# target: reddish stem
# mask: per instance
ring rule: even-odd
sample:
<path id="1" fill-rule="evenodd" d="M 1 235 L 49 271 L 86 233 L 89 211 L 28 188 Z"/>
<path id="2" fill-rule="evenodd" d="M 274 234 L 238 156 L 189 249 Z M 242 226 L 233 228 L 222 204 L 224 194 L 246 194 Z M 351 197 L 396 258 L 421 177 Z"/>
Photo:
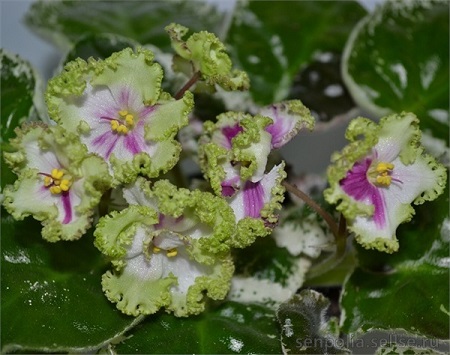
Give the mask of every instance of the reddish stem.
<path id="1" fill-rule="evenodd" d="M 201 75 L 200 71 L 197 71 L 182 88 L 178 91 L 174 97 L 176 100 L 181 99 L 185 92 L 191 87 L 200 79 Z"/>

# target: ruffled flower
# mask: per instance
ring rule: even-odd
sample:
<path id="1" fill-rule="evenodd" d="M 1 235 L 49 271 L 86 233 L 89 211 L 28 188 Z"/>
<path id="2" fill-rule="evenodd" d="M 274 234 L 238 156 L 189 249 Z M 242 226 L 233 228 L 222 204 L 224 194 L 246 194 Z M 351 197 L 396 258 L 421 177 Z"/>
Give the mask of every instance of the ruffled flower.
<path id="1" fill-rule="evenodd" d="M 155 313 L 162 307 L 178 316 L 185 316 L 202 312 L 205 306 L 205 296 L 217 300 L 224 298 L 229 289 L 234 267 L 229 254 L 229 239 L 235 228 L 233 213 L 223 200 L 208 193 L 177 188 L 165 180 L 157 181 L 151 189 L 149 182 L 139 178 L 136 182 L 124 189 L 124 196 L 131 206 L 120 212 L 114 212 L 110 215 L 101 219 L 94 234 L 96 238 L 95 244 L 105 254 L 111 257 L 115 270 L 109 271 L 103 276 L 102 285 L 108 299 L 117 304 L 117 308 L 127 314 L 134 315 Z"/>
<path id="2" fill-rule="evenodd" d="M 232 69 L 232 63 L 225 51 L 225 46 L 214 34 L 204 31 L 192 34 L 186 41 L 182 39 L 187 33 L 189 29 L 181 25 L 172 23 L 165 28 L 171 39 L 172 46 L 176 53 L 174 57 L 173 66 L 175 71 L 182 72 L 191 77 L 197 73 L 200 75 L 200 79 L 204 81 L 209 85 L 217 84 L 226 90 L 247 90 L 249 87 L 249 79 L 246 73 L 242 71 Z"/>
<path id="3" fill-rule="evenodd" d="M 111 178 L 108 172 L 108 167 L 102 159 L 93 155 L 87 155 L 86 149 L 78 140 L 76 136 L 69 134 L 58 127 L 50 127 L 35 124 L 27 126 L 17 130 L 17 138 L 10 142 L 16 152 L 3 153 L 7 162 L 19 177 L 13 186 L 7 186 L 4 191 L 4 205 L 6 209 L 15 219 L 20 220 L 29 215 L 42 222 L 43 226 L 42 236 L 47 240 L 53 242 L 60 240 L 72 240 L 80 238 L 90 226 L 93 212 L 99 202 L 102 195 L 111 185 Z"/>
<path id="4" fill-rule="evenodd" d="M 185 126 L 194 102 L 191 92 L 186 92 L 181 100 L 175 100 L 168 94 L 160 90 L 163 73 L 159 64 L 153 62 L 153 53 L 148 50 L 138 49 L 136 53 L 127 48 L 102 61 L 90 60 L 86 62 L 80 59 L 67 64 L 63 73 L 50 80 L 46 94 L 50 117 L 60 124 L 66 129 L 77 134 L 90 152 L 96 153 L 108 163 L 115 178 L 122 182 L 130 182 L 140 173 L 149 177 L 156 177 L 162 172 L 166 172 L 172 168 L 178 160 L 181 149 L 179 143 L 174 138 L 180 127 Z"/>
<path id="5" fill-rule="evenodd" d="M 446 169 L 432 157 L 423 153 L 423 149 L 420 145 L 420 131 L 418 125 L 419 121 L 413 113 L 403 113 L 399 115 L 391 115 L 382 119 L 378 125 L 368 119 L 358 118 L 350 123 L 346 136 L 351 142 L 342 152 L 333 156 L 333 163 L 328 172 L 330 188 L 325 191 L 325 198 L 330 203 L 338 203 L 337 209 L 346 217 L 350 231 L 355 233 L 357 241 L 367 249 L 376 249 L 390 253 L 397 251 L 399 247 L 395 232 L 400 224 L 410 220 L 415 212 L 410 203 L 418 204 L 436 199 L 444 190 L 446 179 Z M 358 138 L 364 135 L 364 139 Z"/>
<path id="6" fill-rule="evenodd" d="M 280 148 L 296 135 L 301 128 L 305 127 L 312 129 L 314 124 L 314 120 L 309 111 L 301 102 L 297 100 L 284 102 L 262 109 L 260 114 L 253 116 L 241 113 L 228 112 L 219 116 L 216 123 L 209 122 L 205 123 L 205 135 L 201 138 L 200 161 L 203 172 L 210 182 L 215 193 L 227 199 L 234 211 L 238 226 L 238 234 L 235 239 L 235 246 L 243 247 L 253 242 L 256 236 L 269 234 L 279 218 L 275 211 L 281 208 L 284 191 L 281 182 L 286 176 L 283 163 L 274 167 L 267 174 L 268 157 L 272 149 Z"/>

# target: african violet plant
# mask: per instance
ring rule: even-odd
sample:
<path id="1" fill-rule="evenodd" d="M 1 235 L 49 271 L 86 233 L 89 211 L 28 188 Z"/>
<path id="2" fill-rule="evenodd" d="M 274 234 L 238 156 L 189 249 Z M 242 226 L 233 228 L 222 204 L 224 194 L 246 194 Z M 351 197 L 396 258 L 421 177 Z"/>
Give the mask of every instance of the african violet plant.
<path id="1" fill-rule="evenodd" d="M 199 2 L 67 2 L 44 1 L 33 4 L 26 17 L 28 25 L 67 51 L 63 62 L 41 92 L 39 80 L 27 62 L 3 50 L 1 54 L 2 106 L 2 299 L 1 336 L 2 352 L 199 353 L 435 353 L 448 350 L 449 318 L 448 134 L 448 2 L 389 2 L 369 14 L 355 2 L 241 2 L 225 18 L 214 8 Z M 285 148 L 311 136 L 319 142 L 345 124 L 348 144 L 336 147 L 326 174 L 294 171 L 295 162 L 284 161 Z M 309 160 L 311 151 L 296 151 L 296 159 Z M 360 117 L 363 109 L 372 119 Z"/>

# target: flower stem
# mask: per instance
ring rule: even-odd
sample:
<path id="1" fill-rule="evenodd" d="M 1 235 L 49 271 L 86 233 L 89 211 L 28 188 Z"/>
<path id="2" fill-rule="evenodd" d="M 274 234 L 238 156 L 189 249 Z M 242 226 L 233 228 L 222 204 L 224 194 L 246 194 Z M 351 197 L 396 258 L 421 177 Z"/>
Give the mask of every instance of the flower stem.
<path id="1" fill-rule="evenodd" d="M 194 73 L 194 74 L 182 88 L 178 91 L 174 97 L 176 100 L 181 99 L 181 98 L 187 90 L 191 87 L 200 79 L 201 75 L 200 71 L 198 71 Z"/>
<path id="2" fill-rule="evenodd" d="M 295 186 L 283 181 L 283 186 L 289 191 L 301 199 L 322 217 L 326 222 L 335 238 L 336 249 L 334 254 L 332 255 L 323 262 L 312 267 L 307 274 L 307 278 L 310 279 L 319 276 L 336 267 L 343 259 L 346 253 L 347 236 L 346 227 L 346 220 L 342 214 L 340 215 L 339 224 L 336 223 L 335 219 L 318 204 L 306 194 Z"/>
<path id="3" fill-rule="evenodd" d="M 307 194 L 300 190 L 294 185 L 292 185 L 286 181 L 283 181 L 282 184 L 287 190 L 295 195 L 304 201 L 308 205 L 324 219 L 328 225 L 332 233 L 337 241 L 340 230 L 336 222 L 333 217 L 311 198 Z"/>
<path id="4" fill-rule="evenodd" d="M 346 221 L 343 215 L 341 213 L 339 223 L 339 231 L 337 237 L 335 238 L 336 248 L 335 253 L 328 258 L 323 262 L 315 265 L 308 270 L 307 274 L 307 278 L 310 279 L 317 277 L 333 269 L 342 262 L 346 254 L 347 248 L 347 240 L 346 225 Z"/>

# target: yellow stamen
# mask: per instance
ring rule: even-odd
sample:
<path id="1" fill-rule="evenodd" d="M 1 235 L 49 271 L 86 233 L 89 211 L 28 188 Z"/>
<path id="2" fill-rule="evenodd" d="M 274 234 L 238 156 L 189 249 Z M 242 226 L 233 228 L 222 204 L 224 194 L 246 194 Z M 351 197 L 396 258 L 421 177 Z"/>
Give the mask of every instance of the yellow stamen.
<path id="1" fill-rule="evenodd" d="M 154 253 L 158 253 L 162 250 L 161 249 L 155 246 L 153 247 L 153 251 Z"/>
<path id="2" fill-rule="evenodd" d="M 127 134 L 129 130 L 128 129 L 126 126 L 121 124 L 117 129 L 117 131 L 118 133 Z"/>
<path id="3" fill-rule="evenodd" d="M 63 191 L 67 191 L 69 190 L 71 185 L 71 181 L 67 179 L 63 179 L 60 184 L 60 189 Z"/>
<path id="4" fill-rule="evenodd" d="M 390 186 L 391 182 L 392 182 L 392 178 L 390 175 L 394 169 L 394 165 L 392 163 L 384 162 L 379 162 L 375 168 L 376 173 L 378 173 L 378 174 L 375 178 L 376 183 L 383 186 Z"/>
<path id="5" fill-rule="evenodd" d="M 133 126 L 134 124 L 134 116 L 130 114 L 127 114 L 125 118 L 126 124 L 130 126 Z"/>
<path id="6" fill-rule="evenodd" d="M 51 186 L 49 189 L 52 194 L 60 194 L 61 192 L 62 191 L 60 186 Z"/>
<path id="7" fill-rule="evenodd" d="M 117 120 L 113 120 L 111 121 L 110 122 L 111 128 L 113 131 L 117 131 L 117 130 L 120 125 L 118 121 Z"/>
<path id="8" fill-rule="evenodd" d="M 52 186 L 53 180 L 50 176 L 45 176 L 44 179 L 44 185 L 45 187 L 49 187 L 51 184 Z"/>
<path id="9" fill-rule="evenodd" d="M 177 253 L 177 249 L 171 249 L 167 250 L 167 257 L 174 257 L 176 256 L 178 252 Z"/>
<path id="10" fill-rule="evenodd" d="M 118 112 L 121 117 L 123 117 L 127 116 L 128 112 L 127 110 L 121 110 Z"/>
<path id="11" fill-rule="evenodd" d="M 51 176 L 53 179 L 57 179 L 58 180 L 62 178 L 64 174 L 65 173 L 61 170 L 54 168 L 53 170 L 52 168 Z"/>
<path id="12" fill-rule="evenodd" d="M 392 178 L 392 177 L 386 174 L 381 174 L 376 177 L 376 182 L 381 185 L 388 186 L 391 184 Z"/>
<path id="13" fill-rule="evenodd" d="M 379 163 L 378 163 L 376 167 L 376 171 L 379 173 L 383 173 L 388 171 L 392 171 L 394 169 L 394 165 L 391 163 L 381 162 Z"/>

